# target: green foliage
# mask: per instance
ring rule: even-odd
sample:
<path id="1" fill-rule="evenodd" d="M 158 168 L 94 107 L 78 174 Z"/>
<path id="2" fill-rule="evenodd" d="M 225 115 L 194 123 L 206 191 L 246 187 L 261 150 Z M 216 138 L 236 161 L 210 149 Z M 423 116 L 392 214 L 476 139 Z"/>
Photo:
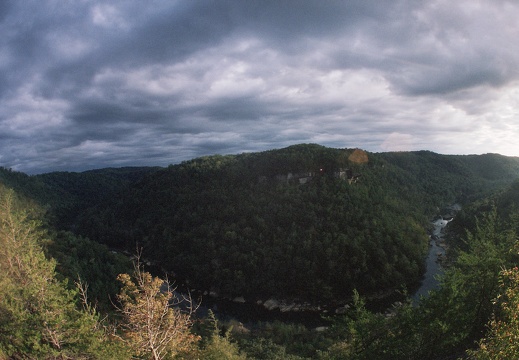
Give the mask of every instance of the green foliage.
<path id="1" fill-rule="evenodd" d="M 88 285 L 88 296 L 90 301 L 97 304 L 100 310 L 109 311 L 112 307 L 112 301 L 120 291 L 120 285 L 114 280 L 120 273 L 127 273 L 131 271 L 133 267 L 128 257 L 120 254 L 111 252 L 106 246 L 80 236 L 75 236 L 72 232 L 59 231 L 53 235 L 50 241 L 46 244 L 45 249 L 57 262 L 56 269 L 60 277 L 68 280 L 68 284 L 73 284 L 79 279 Z"/>
<path id="2" fill-rule="evenodd" d="M 495 302 L 500 306 L 499 310 L 493 317 L 489 323 L 490 330 L 486 337 L 479 342 L 479 348 L 474 350 L 469 350 L 468 354 L 471 359 L 486 360 L 517 359 L 519 355 L 519 271 L 517 267 L 513 267 L 502 271 L 500 275 L 500 294 L 496 297 Z"/>
<path id="3" fill-rule="evenodd" d="M 163 169 L 147 168 L 106 169 L 79 173 L 51 173 L 21 179 L 35 189 L 43 189 L 36 198 L 50 205 L 56 224 L 104 244 L 133 251 L 136 244 L 143 247 L 145 256 L 167 267 L 199 288 L 213 290 L 227 295 L 296 297 L 317 300 L 349 297 L 354 288 L 366 294 L 406 287 L 411 288 L 418 282 L 424 270 L 424 257 L 427 250 L 427 240 L 424 230 L 429 215 L 436 214 L 436 206 L 473 198 L 507 183 L 519 172 L 518 161 L 497 155 L 471 156 L 448 156 L 425 152 L 363 154 L 368 163 L 353 161 L 355 149 L 332 149 L 313 144 L 304 144 L 267 152 L 224 156 L 218 155 L 199 158 Z M 341 170 L 342 176 L 361 175 L 358 182 L 352 183 L 338 176 Z M 7 173 L 6 177 L 15 178 L 22 176 Z M 299 177 L 309 181 L 300 184 Z"/>
<path id="4" fill-rule="evenodd" d="M 261 360 L 294 360 L 305 359 L 296 355 L 288 354 L 285 345 L 280 345 L 275 343 L 270 339 L 260 337 L 256 337 L 241 343 L 244 350 L 249 358 Z"/>
<path id="5" fill-rule="evenodd" d="M 423 259 L 427 244 L 421 217 L 412 214 L 405 203 L 398 202 L 394 197 L 369 183 L 379 181 L 376 177 L 381 168 L 375 171 L 367 165 L 347 164 L 343 157 L 352 151 L 330 149 L 314 146 L 300 146 L 263 154 L 247 154 L 236 156 L 215 156 L 193 160 L 157 173 L 132 189 L 131 194 L 111 208 L 86 214 L 80 229 L 92 238 L 100 239 L 115 246 L 138 243 L 143 246 L 147 257 L 159 260 L 163 264 L 176 264 L 174 271 L 200 288 L 211 288 L 226 294 L 292 296 L 317 299 L 349 296 L 355 286 L 367 291 L 398 287 L 403 283 L 416 282 L 423 270 Z M 354 186 L 334 176 L 341 163 L 363 172 L 366 180 Z M 290 180 L 286 174 L 313 173 L 310 183 L 302 185 L 296 180 Z M 282 181 L 276 176 L 285 174 L 286 178 Z"/>
<path id="6" fill-rule="evenodd" d="M 212 323 L 213 329 L 204 341 L 200 354 L 200 359 L 217 360 L 242 360 L 247 358 L 240 350 L 236 343 L 232 342 L 230 329 L 221 336 L 221 330 L 218 325 L 216 318 L 212 312 L 209 313 L 209 321 Z"/>
<path id="7" fill-rule="evenodd" d="M 199 288 L 210 289 L 228 295 L 297 297 L 316 300 L 348 297 L 355 287 L 364 294 L 405 286 L 412 287 L 419 279 L 424 270 L 423 260 L 427 249 L 427 241 L 424 229 L 428 213 L 432 215 L 438 205 L 473 196 L 504 182 L 519 166 L 503 157 L 499 160 L 508 166 L 501 177 L 490 178 L 472 157 L 443 156 L 429 152 L 368 154 L 369 163 L 359 164 L 347 160 L 354 151 L 324 148 L 316 145 L 300 145 L 264 153 L 205 157 L 186 162 L 155 173 L 132 187 L 127 195 L 105 208 L 87 212 L 79 223 L 79 230 L 90 237 L 115 246 L 134 248 L 136 242 L 143 246 L 147 257 L 158 260 L 164 265 L 175 264 L 173 271 Z M 346 168 L 361 175 L 360 182 L 352 184 L 337 177 L 338 171 Z M 310 181 L 301 185 L 297 178 L 309 174 Z"/>
<path id="8" fill-rule="evenodd" d="M 87 311 L 79 308 L 76 304 L 78 292 L 66 289 L 65 285 L 57 280 L 55 274 L 55 262 L 46 258 L 40 245 L 47 234 L 40 227 L 40 223 L 22 201 L 18 199 L 15 193 L 0 186 L 0 330 L 0 349 L 5 355 L 15 358 L 119 358 L 125 354 L 124 348 L 117 343 L 110 340 L 102 329 L 98 316 L 91 308 Z"/>
<path id="9" fill-rule="evenodd" d="M 419 336 L 413 316 L 415 311 L 410 304 L 401 304 L 393 308 L 390 315 L 370 312 L 366 309 L 364 301 L 355 290 L 353 298 L 353 306 L 346 314 L 336 319 L 329 331 L 329 336 L 334 339 L 334 344 L 326 351 L 320 351 L 319 359 L 402 359 L 414 358 L 413 354 L 419 341 Z"/>
<path id="10" fill-rule="evenodd" d="M 488 213 L 482 214 L 481 220 L 476 222 L 476 228 L 466 233 L 465 240 L 465 250 L 460 250 L 454 263 L 446 272 L 441 281 L 441 287 L 421 302 L 416 317 L 422 325 L 422 341 L 419 354 L 423 358 L 432 358 L 462 353 L 484 335 L 486 329 L 486 325 L 495 309 L 491 300 L 498 295 L 499 289 L 498 285 L 499 273 L 503 268 L 517 261 L 517 256 L 510 252 L 517 237 L 507 221 L 498 217 L 496 209 L 492 208 Z"/>
<path id="11" fill-rule="evenodd" d="M 286 323 L 279 321 L 264 323 L 259 323 L 249 335 L 245 335 L 238 339 L 240 346 L 250 357 L 262 359 L 308 359 L 315 358 L 319 352 L 325 349 L 331 344 L 323 332 L 319 332 L 308 328 L 302 324 Z"/>
<path id="12" fill-rule="evenodd" d="M 42 191 L 31 194 L 31 198 L 51 207 L 51 214 L 56 225 L 62 229 L 71 230 L 78 214 L 107 202 L 111 202 L 132 184 L 153 173 L 159 169 L 154 167 L 142 168 L 127 167 L 115 169 L 111 168 L 87 171 L 81 173 L 67 172 L 57 172 L 33 176 L 33 183 L 42 184 Z"/>
<path id="13" fill-rule="evenodd" d="M 464 249 L 457 250 L 457 258 L 445 272 L 441 280 L 440 288 L 430 293 L 428 297 L 421 300 L 418 308 L 405 304 L 394 309 L 389 317 L 367 311 L 356 293 L 354 297 L 355 301 L 353 309 L 343 317 L 338 318 L 330 330 L 330 336 L 336 339 L 333 346 L 321 353 L 322 359 L 441 359 L 464 355 L 466 349 L 484 336 L 487 329 L 486 324 L 493 318 L 491 325 L 494 329 L 489 338 L 481 341 L 481 349 L 470 354 L 482 357 L 493 346 L 502 346 L 513 327 L 513 319 L 516 314 L 512 312 L 514 297 L 513 283 L 508 277 L 508 292 L 503 295 L 503 286 L 499 286 L 500 271 L 517 263 L 518 259 L 515 251 L 511 252 L 516 239 L 513 223 L 499 216 L 495 207 L 488 212 L 480 214 L 480 219 L 475 222 L 475 228 L 467 232 L 464 238 Z M 501 311 L 495 305 L 494 299 L 504 300 Z M 503 322 L 502 311 L 506 314 Z M 514 350 L 510 347 L 507 351 Z"/>

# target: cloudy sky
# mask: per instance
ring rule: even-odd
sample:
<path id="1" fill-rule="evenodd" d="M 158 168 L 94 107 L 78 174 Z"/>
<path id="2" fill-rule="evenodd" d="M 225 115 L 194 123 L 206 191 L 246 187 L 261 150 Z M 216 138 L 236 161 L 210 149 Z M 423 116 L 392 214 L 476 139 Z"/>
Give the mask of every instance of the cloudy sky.
<path id="1" fill-rule="evenodd" d="M 519 157 L 519 2 L 500 0 L 426 0 L 263 1 L 81 0 L 0 1 L 0 165 L 30 174 L 60 170 L 76 171 L 109 166 L 166 165 L 208 154 L 231 154 L 285 147 L 296 143 L 315 143 L 338 148 L 360 148 L 375 152 L 428 149 L 442 154 L 497 153 Z"/>

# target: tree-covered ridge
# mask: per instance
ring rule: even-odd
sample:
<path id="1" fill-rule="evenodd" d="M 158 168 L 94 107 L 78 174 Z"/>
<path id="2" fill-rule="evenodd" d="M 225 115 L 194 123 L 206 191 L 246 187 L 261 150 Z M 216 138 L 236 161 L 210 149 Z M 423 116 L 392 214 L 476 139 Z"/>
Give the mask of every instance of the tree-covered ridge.
<path id="1" fill-rule="evenodd" d="M 98 234 L 113 245 L 136 244 L 144 246 L 146 256 L 165 264 L 175 264 L 173 270 L 201 288 L 234 295 L 273 295 L 328 299 L 349 296 L 354 286 L 369 291 L 400 286 L 408 280 L 414 281 L 419 278 L 427 242 L 419 218 L 409 215 L 395 221 L 393 215 L 407 212 L 376 188 L 370 188 L 368 172 L 365 183 L 353 184 L 336 176 L 338 170 L 354 168 L 354 173 L 361 173 L 368 164 L 359 164 L 347 161 L 353 150 L 340 151 L 317 146 L 300 146 L 263 154 L 205 157 L 171 167 L 138 184 L 116 207 L 95 212 L 109 217 L 97 219 L 98 223 L 106 226 Z M 309 173 L 309 183 L 291 182 L 289 174 Z M 93 213 L 86 216 L 85 231 L 92 230 Z"/>
<path id="2" fill-rule="evenodd" d="M 457 201 L 466 201 L 513 180 L 519 173 L 519 161 L 497 155 L 469 156 L 446 156 L 430 152 L 390 153 L 373 154 L 357 149 L 333 149 L 308 143 L 260 153 L 201 157 L 154 172 L 134 183 L 128 189 L 78 215 L 73 228 L 91 238 L 111 246 L 133 249 L 137 243 L 144 248 L 145 256 L 157 261 L 198 287 L 229 295 L 253 295 L 329 299 L 347 297 L 355 287 L 363 293 L 372 293 L 414 285 L 421 277 L 427 244 L 425 228 L 430 216 L 436 215 L 437 207 Z"/>
<path id="3" fill-rule="evenodd" d="M 431 216 L 438 214 L 438 207 L 455 202 L 468 202 L 510 182 L 519 174 L 519 159 L 492 154 L 463 156 L 440 155 L 428 151 L 374 154 L 357 149 L 333 149 L 313 144 L 303 144 L 266 152 L 223 156 L 217 155 L 198 158 L 165 168 L 138 168 L 104 169 L 79 173 L 54 173 L 31 176 L 5 170 L 0 172 L 4 178 L 49 207 L 57 225 L 63 229 L 71 230 L 103 244 L 134 251 L 136 244 L 143 247 L 145 256 L 156 261 L 201 288 L 229 295 L 298 297 L 312 299 L 335 299 L 349 296 L 355 287 L 364 294 L 413 286 L 422 274 L 427 241 L 424 229 Z"/>

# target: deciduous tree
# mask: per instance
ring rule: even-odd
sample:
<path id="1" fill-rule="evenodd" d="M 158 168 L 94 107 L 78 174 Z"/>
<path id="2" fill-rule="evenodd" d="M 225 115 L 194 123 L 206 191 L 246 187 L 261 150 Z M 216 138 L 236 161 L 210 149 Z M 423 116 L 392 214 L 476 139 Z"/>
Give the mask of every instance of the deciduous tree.
<path id="1" fill-rule="evenodd" d="M 149 357 L 155 360 L 170 358 L 178 354 L 188 352 L 193 349 L 198 338 L 191 333 L 192 321 L 192 314 L 194 310 L 192 299 L 177 294 L 169 283 L 144 271 L 138 260 L 135 264 L 135 269 L 133 275 L 123 274 L 119 275 L 118 280 L 124 285 L 118 297 L 120 304 L 117 308 L 124 318 L 121 327 L 123 334 L 123 338 L 129 345 L 137 356 Z M 181 304 L 186 310 L 180 309 Z"/>

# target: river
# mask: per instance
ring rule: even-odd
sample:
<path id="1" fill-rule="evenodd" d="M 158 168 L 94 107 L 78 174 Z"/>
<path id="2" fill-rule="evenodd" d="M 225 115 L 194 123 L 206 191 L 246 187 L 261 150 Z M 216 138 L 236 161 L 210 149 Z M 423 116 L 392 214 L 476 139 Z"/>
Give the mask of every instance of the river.
<path id="1" fill-rule="evenodd" d="M 434 223 L 434 235 L 430 236 L 430 247 L 426 262 L 426 270 L 421 285 L 412 297 L 413 303 L 417 303 L 422 296 L 426 296 L 430 291 L 436 289 L 438 286 L 438 277 L 443 271 L 443 270 L 440 264 L 440 259 L 445 256 L 445 248 L 439 245 L 443 239 L 443 235 L 442 231 L 447 222 L 445 220 L 439 219 Z"/>
<path id="2" fill-rule="evenodd" d="M 443 269 L 441 265 L 442 260 L 445 260 L 446 253 L 445 248 L 446 248 L 444 236 L 445 236 L 445 229 L 455 215 L 462 208 L 457 204 L 455 204 L 446 209 L 448 214 L 447 216 L 442 216 L 434 221 L 432 222 L 433 228 L 432 234 L 430 236 L 430 247 L 426 262 L 426 270 L 420 286 L 416 292 L 412 296 L 412 302 L 417 305 L 421 297 L 427 296 L 430 291 L 438 288 L 439 284 L 438 277 L 443 273 Z"/>

